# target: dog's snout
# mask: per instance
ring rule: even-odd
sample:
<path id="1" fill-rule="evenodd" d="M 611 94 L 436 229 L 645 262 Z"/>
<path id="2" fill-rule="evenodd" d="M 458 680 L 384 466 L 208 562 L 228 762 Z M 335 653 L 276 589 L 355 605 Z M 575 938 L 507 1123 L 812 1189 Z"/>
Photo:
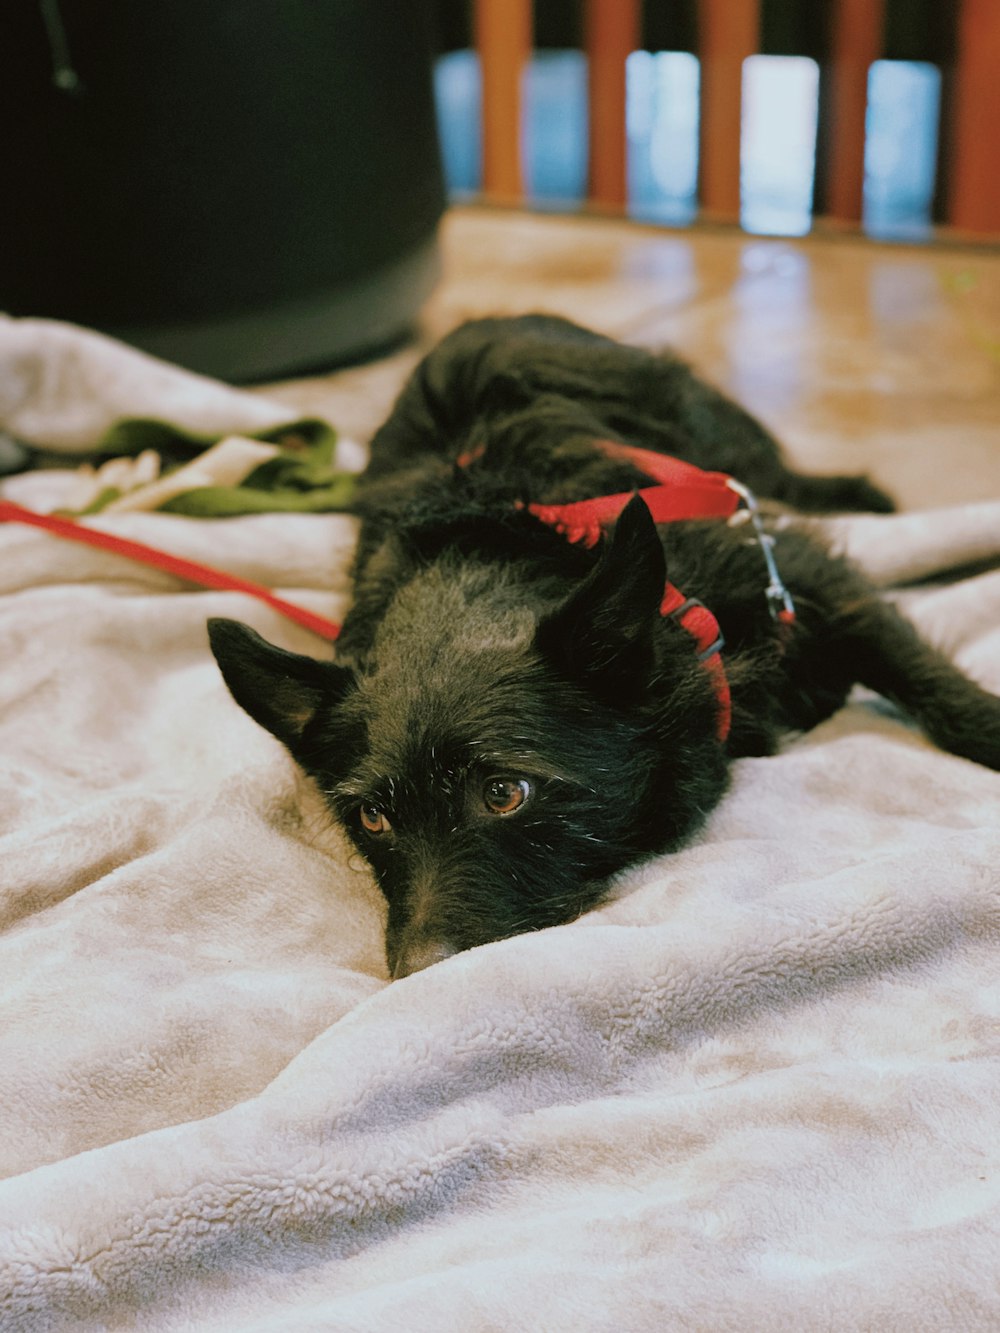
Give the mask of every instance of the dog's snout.
<path id="1" fill-rule="evenodd" d="M 421 939 L 402 946 L 392 965 L 392 979 L 400 979 L 418 971 L 425 969 L 452 956 L 458 951 L 445 941 Z"/>

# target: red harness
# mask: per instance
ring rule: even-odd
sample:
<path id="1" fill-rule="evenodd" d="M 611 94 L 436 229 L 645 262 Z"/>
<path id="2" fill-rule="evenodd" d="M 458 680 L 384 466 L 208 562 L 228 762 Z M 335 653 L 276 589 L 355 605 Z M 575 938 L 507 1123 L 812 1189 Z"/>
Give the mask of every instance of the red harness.
<path id="1" fill-rule="evenodd" d="M 610 441 L 604 441 L 598 446 L 606 456 L 629 463 L 658 483 L 637 492 L 647 505 L 656 524 L 699 518 L 729 518 L 740 504 L 741 496 L 731 485 L 731 479 L 726 474 L 706 471 L 676 458 Z M 615 519 L 636 492 L 630 491 L 563 505 L 528 505 L 529 511 L 564 533 L 571 542 L 582 541 L 589 547 L 597 543 L 602 529 Z"/>
<path id="2" fill-rule="evenodd" d="M 693 519 L 731 517 L 743 499 L 726 474 L 705 471 L 674 457 L 605 440 L 599 445 L 607 456 L 629 462 L 658 484 L 638 491 L 657 524 Z M 668 580 L 660 607 L 660 615 L 673 617 L 694 638 L 698 657 L 711 677 L 718 704 L 717 735 L 720 741 L 727 740 L 731 724 L 731 695 L 721 655 L 724 639 L 715 616 L 698 599 L 688 598 Z M 581 542 L 589 548 L 598 542 L 603 528 L 616 519 L 635 492 L 630 491 L 562 505 L 528 505 L 528 510 L 561 533 L 572 543 Z"/>
<path id="3" fill-rule="evenodd" d="M 763 531 L 752 494 L 725 474 L 705 471 L 675 458 L 609 441 L 600 444 L 605 454 L 631 462 L 658 484 L 638 491 L 657 523 L 712 517 L 729 519 L 741 503 L 746 505 L 766 559 L 771 581 L 766 592 L 774 617 L 787 625 L 795 618 L 791 599 L 778 575 L 770 548 L 772 539 Z M 36 512 L 0 498 L 0 521 L 14 521 L 38 527 L 56 536 L 103 549 L 209 588 L 247 593 L 326 640 L 336 640 L 341 625 L 275 595 L 270 589 L 226 572 L 170 554 L 140 542 L 122 538 L 72 520 Z M 661 615 L 673 617 L 694 638 L 699 658 L 711 676 L 718 703 L 717 735 L 722 742 L 728 737 L 731 720 L 730 690 L 721 657 L 723 638 L 714 615 L 697 600 L 686 597 L 668 581 L 660 607 Z M 633 495 L 632 491 L 564 505 L 527 505 L 529 511 L 574 542 L 595 546 L 604 527 L 615 519 Z M 458 459 L 461 466 L 473 461 L 474 454 Z"/>

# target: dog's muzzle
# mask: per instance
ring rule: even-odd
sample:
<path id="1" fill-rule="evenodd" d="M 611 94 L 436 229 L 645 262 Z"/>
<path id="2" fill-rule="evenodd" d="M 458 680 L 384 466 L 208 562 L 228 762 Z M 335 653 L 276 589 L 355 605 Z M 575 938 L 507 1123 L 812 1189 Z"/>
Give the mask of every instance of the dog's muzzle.
<path id="1" fill-rule="evenodd" d="M 392 980 L 397 980 L 429 967 L 454 955 L 458 951 L 444 942 L 432 940 L 417 940 L 410 944 L 404 944 L 396 958 L 392 968 Z"/>

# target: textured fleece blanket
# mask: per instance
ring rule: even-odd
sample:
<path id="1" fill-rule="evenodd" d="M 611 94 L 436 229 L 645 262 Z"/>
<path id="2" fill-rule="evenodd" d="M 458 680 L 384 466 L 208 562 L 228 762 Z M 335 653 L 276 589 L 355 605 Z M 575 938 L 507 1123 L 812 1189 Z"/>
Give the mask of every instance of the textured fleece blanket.
<path id="1" fill-rule="evenodd" d="M 293 650 L 323 652 L 320 642 L 238 594 L 200 591 L 115 557 L 9 525 L 0 534 L 0 1325 L 2 1330 L 469 1330 L 974 1330 L 1000 1327 L 1000 776 L 939 752 L 882 701 L 862 695 L 816 732 L 790 740 L 779 757 L 738 763 L 731 792 L 694 846 L 630 872 L 609 904 L 573 924 L 480 948 L 392 985 L 385 978 L 380 897 L 280 748 L 231 703 L 206 648 L 206 616 L 236 615 Z M 352 522 L 338 515 L 259 515 L 222 521 L 127 513 L 96 524 L 234 570 L 336 618 L 344 608 Z M 839 523 L 836 536 L 887 584 L 1000 556 L 1000 502 L 947 511 Z M 908 609 L 974 676 L 1000 692 L 1000 571 L 903 591 Z M 55 473 L 9 483 L 22 503 L 51 499 L 61 482 Z"/>
<path id="2" fill-rule="evenodd" d="M 0 430 L 28 444 L 63 454 L 85 454 L 121 420 L 136 417 L 170 422 L 178 431 L 211 438 L 237 432 L 256 434 L 271 430 L 289 421 L 288 409 L 259 395 L 247 393 L 156 359 L 97 332 L 55 320 L 11 317 L 0 312 Z"/>

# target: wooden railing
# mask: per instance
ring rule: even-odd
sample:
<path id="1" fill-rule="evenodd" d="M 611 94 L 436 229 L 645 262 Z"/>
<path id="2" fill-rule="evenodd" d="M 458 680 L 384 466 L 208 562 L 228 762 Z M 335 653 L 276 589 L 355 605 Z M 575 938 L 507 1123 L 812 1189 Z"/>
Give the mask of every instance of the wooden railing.
<path id="1" fill-rule="evenodd" d="M 956 12 L 953 61 L 946 73 L 941 127 L 939 221 L 962 232 L 1000 236 L 1000 0 L 948 0 Z M 868 69 L 882 55 L 886 0 L 829 0 L 830 27 L 822 84 L 820 142 L 816 187 L 819 214 L 844 227 L 861 223 Z M 743 61 L 759 50 L 761 0 L 697 0 L 701 78 L 699 204 L 704 217 L 737 221 L 740 213 L 740 141 Z M 515 203 L 523 200 L 521 76 L 532 50 L 532 0 L 473 0 L 475 40 L 481 61 L 483 98 L 483 192 L 496 202 Z M 582 0 L 589 75 L 589 204 L 603 210 L 622 210 L 626 202 L 625 63 L 628 53 L 641 47 L 641 0 Z"/>

